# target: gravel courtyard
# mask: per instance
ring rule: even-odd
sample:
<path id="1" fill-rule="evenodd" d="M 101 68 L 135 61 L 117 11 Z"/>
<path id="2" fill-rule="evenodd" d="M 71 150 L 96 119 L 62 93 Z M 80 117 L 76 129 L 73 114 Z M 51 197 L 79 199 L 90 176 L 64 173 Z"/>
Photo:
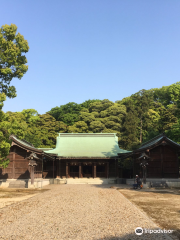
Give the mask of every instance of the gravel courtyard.
<path id="1" fill-rule="evenodd" d="M 156 229 L 157 227 L 154 223 L 132 204 L 118 191 L 106 185 L 82 185 L 50 185 L 45 188 L 51 189 L 50 190 L 40 193 L 31 198 L 25 200 L 0 209 L 0 239 L 17 240 L 21 239 L 28 240 L 32 239 L 36 240 L 63 239 L 95 240 L 102 239 L 106 240 L 121 239 L 125 239 L 129 240 L 136 239 L 172 239 L 169 237 L 164 236 L 161 234 L 144 234 L 141 236 L 137 236 L 133 230 L 138 227 L 149 229 Z"/>

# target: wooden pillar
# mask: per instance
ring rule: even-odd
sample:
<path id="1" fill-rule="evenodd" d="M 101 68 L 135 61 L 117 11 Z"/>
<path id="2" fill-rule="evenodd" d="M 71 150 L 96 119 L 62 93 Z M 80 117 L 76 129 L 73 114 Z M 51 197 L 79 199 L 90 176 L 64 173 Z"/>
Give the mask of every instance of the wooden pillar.
<path id="1" fill-rule="evenodd" d="M 66 163 L 66 178 L 68 178 L 68 163 Z"/>
<path id="2" fill-rule="evenodd" d="M 15 153 L 13 153 L 13 165 L 12 174 L 13 172 L 12 177 L 14 180 L 15 176 Z"/>
<path id="3" fill-rule="evenodd" d="M 83 177 L 82 176 L 82 170 L 81 163 L 79 163 L 79 178 Z"/>
<path id="4" fill-rule="evenodd" d="M 115 178 L 117 175 L 117 160 L 115 158 Z"/>
<path id="5" fill-rule="evenodd" d="M 59 178 L 59 173 L 58 162 L 55 156 L 56 168 L 56 178 Z"/>
<path id="6" fill-rule="evenodd" d="M 60 178 L 59 164 L 60 164 L 58 159 L 55 157 L 56 163 L 56 178 Z"/>
<path id="7" fill-rule="evenodd" d="M 114 160 L 116 161 L 116 178 L 118 178 L 118 159 Z"/>
<path id="8" fill-rule="evenodd" d="M 177 174 L 177 178 L 179 178 L 179 164 L 178 153 L 176 154 L 177 156 L 177 169 L 178 173 Z"/>
<path id="9" fill-rule="evenodd" d="M 133 172 L 134 184 L 135 182 L 135 174 L 136 176 L 135 169 L 135 158 L 133 154 Z"/>
<path id="10" fill-rule="evenodd" d="M 164 153 L 163 149 L 164 151 L 163 146 L 160 146 L 161 150 L 161 178 L 165 177 L 164 176 L 163 169 L 163 156 L 164 158 L 163 154 Z"/>
<path id="11" fill-rule="evenodd" d="M 43 177 L 43 154 L 42 156 L 42 179 Z"/>
<path id="12" fill-rule="evenodd" d="M 59 165 L 59 174 L 60 178 L 62 178 L 61 171 L 61 165 L 60 167 L 61 163 L 60 159 L 58 159 Z"/>
<path id="13" fill-rule="evenodd" d="M 13 163 L 12 176 L 13 180 L 15 177 L 15 157 L 16 151 L 16 147 L 14 145 L 13 158 Z"/>
<path id="14" fill-rule="evenodd" d="M 107 162 L 107 178 L 109 178 L 109 162 Z"/>
<path id="15" fill-rule="evenodd" d="M 96 163 L 94 163 L 94 178 L 96 178 Z"/>
<path id="16" fill-rule="evenodd" d="M 54 178 L 54 158 L 53 160 L 53 180 Z"/>

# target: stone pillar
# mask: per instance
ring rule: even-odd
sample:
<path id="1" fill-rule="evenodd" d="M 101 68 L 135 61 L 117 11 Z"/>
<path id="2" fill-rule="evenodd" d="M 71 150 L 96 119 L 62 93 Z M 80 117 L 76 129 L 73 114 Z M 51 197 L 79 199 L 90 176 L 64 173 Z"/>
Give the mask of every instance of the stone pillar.
<path id="1" fill-rule="evenodd" d="M 66 163 L 66 178 L 68 178 L 68 163 Z"/>
<path id="2" fill-rule="evenodd" d="M 80 162 L 79 164 L 79 178 L 83 177 L 82 176 L 82 167 Z"/>
<path id="3" fill-rule="evenodd" d="M 31 168 L 31 184 L 34 184 L 34 166 L 29 167 Z"/>
<path id="4" fill-rule="evenodd" d="M 31 178 L 31 184 L 34 184 L 34 167 L 38 165 L 37 164 L 35 160 L 34 161 L 32 156 L 31 159 L 32 160 L 30 160 L 28 165 L 30 166 Z"/>
<path id="5" fill-rule="evenodd" d="M 94 178 L 96 178 L 96 163 L 94 163 Z"/>

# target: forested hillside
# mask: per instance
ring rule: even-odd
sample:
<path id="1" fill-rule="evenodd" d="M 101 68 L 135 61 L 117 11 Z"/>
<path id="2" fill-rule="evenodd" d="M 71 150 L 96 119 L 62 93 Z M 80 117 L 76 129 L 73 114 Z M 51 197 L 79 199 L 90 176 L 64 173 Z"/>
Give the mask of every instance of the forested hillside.
<path id="1" fill-rule="evenodd" d="M 13 133 L 22 139 L 23 138 L 33 143 L 35 147 L 55 147 L 57 132 L 73 133 L 96 133 L 100 132 L 107 133 L 117 133 L 120 147 L 129 150 L 131 150 L 137 147 L 143 142 L 153 137 L 159 133 L 166 132 L 167 135 L 173 140 L 180 143 L 180 82 L 158 89 L 142 90 L 126 98 L 112 102 L 107 99 L 101 100 L 88 100 L 80 104 L 72 102 L 62 105 L 58 107 L 54 107 L 48 112 L 41 115 L 34 109 L 28 109 L 21 112 L 9 112 L 1 114 L 0 128 L 8 143 L 8 136 Z M 5 99 L 1 99 L 2 104 Z"/>

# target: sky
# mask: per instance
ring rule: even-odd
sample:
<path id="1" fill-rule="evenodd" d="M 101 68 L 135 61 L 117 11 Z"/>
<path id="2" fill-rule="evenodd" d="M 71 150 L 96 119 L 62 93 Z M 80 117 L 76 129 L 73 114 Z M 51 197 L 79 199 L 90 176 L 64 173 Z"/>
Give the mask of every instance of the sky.
<path id="1" fill-rule="evenodd" d="M 9 111 L 16 112 L 25 109 L 36 109 L 38 113 L 42 114 L 57 106 L 63 105 L 69 102 L 81 103 L 89 99 L 108 99 L 114 102 L 135 93 L 142 89 L 160 88 L 174 83 L 179 81 L 180 71 L 180 0 L 135 0 L 50 0 L 27 1 L 17 0 L 1 1 L 0 26 L 13 23 L 18 27 L 17 32 L 21 33 L 28 42 L 30 49 L 26 55 L 29 67 L 27 72 L 20 81 L 16 78 L 12 80 L 11 85 L 15 86 L 17 90 L 17 97 L 13 99 L 7 99 L 4 104 L 3 111 Z"/>

